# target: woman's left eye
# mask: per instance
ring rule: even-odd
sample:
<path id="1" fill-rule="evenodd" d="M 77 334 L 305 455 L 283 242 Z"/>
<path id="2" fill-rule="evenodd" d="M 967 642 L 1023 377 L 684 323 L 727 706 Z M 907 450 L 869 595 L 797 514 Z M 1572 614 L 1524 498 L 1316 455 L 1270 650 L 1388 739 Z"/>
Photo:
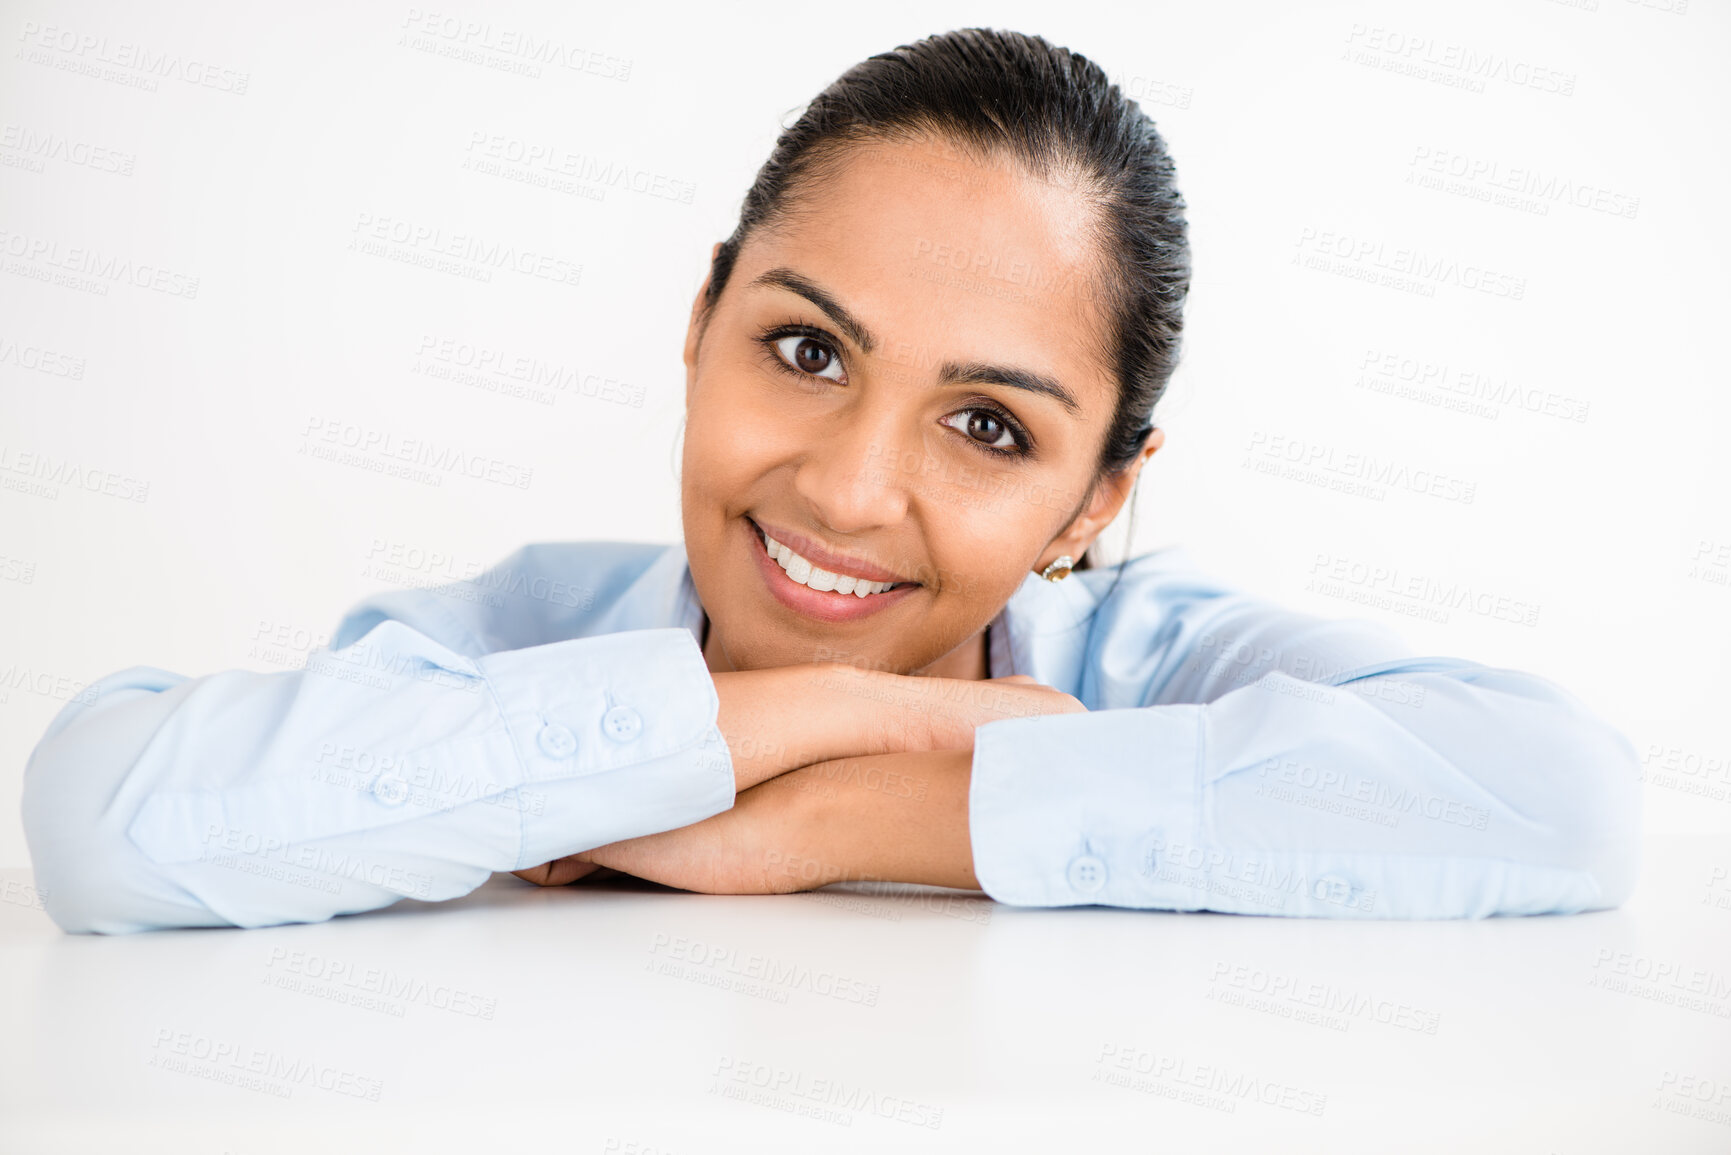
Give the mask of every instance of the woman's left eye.
<path id="1" fill-rule="evenodd" d="M 837 381 L 843 381 L 841 360 L 830 347 L 810 336 L 796 334 L 783 337 L 774 342 L 774 347 L 781 358 L 800 372 Z"/>
<path id="2" fill-rule="evenodd" d="M 1021 450 L 1021 445 L 1008 424 L 995 412 L 989 409 L 973 408 L 961 410 L 945 419 L 943 423 L 954 428 L 982 448 L 1000 452 L 1015 452 Z M 967 418 L 966 422 L 960 426 L 953 423 L 956 418 Z"/>

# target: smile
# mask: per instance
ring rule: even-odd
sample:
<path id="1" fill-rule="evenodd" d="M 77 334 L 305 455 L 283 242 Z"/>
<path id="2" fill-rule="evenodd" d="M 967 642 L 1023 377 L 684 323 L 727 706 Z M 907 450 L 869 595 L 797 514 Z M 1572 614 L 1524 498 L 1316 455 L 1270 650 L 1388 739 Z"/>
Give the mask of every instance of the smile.
<path id="1" fill-rule="evenodd" d="M 904 581 L 871 566 L 852 567 L 871 570 L 877 577 L 821 567 L 769 534 L 749 518 L 745 518 L 755 542 L 754 552 L 771 592 L 783 605 L 805 616 L 829 622 L 847 621 L 874 614 L 921 588 L 918 582 Z"/>
<path id="2" fill-rule="evenodd" d="M 816 566 L 808 560 L 760 530 L 763 534 L 767 553 L 778 562 L 792 580 L 820 592 L 833 591 L 840 594 L 851 594 L 861 598 L 887 591 L 898 583 L 873 581 L 846 574 L 834 573 Z"/>

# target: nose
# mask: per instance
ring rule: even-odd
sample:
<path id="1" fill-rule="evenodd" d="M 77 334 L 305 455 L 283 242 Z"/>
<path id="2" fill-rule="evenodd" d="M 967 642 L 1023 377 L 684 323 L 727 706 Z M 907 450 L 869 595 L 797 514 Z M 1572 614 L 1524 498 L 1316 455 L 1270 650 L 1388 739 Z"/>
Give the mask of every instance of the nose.
<path id="1" fill-rule="evenodd" d="M 840 415 L 808 451 L 795 477 L 795 488 L 826 529 L 837 534 L 850 534 L 898 525 L 906 516 L 908 505 L 907 482 L 914 474 L 904 467 L 907 462 L 923 460 L 923 450 L 917 449 L 917 439 L 897 435 L 888 416 L 875 420 L 860 407 Z"/>

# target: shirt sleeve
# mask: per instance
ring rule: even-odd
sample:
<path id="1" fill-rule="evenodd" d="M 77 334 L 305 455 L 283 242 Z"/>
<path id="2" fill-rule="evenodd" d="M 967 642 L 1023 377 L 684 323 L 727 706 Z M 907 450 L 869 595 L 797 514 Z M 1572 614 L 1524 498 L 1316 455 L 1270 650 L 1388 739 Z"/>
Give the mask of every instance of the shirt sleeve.
<path id="1" fill-rule="evenodd" d="M 181 926 L 253 926 L 318 920 L 387 906 L 406 896 L 436 902 L 468 894 L 495 872 L 522 869 L 613 841 L 684 826 L 734 805 L 733 763 L 716 723 L 720 703 L 696 639 L 684 628 L 640 629 L 477 653 L 475 638 L 511 632 L 451 617 L 423 590 L 364 602 L 302 669 L 277 672 L 226 671 L 196 678 L 140 665 L 99 680 L 57 715 L 27 761 L 22 814 L 37 881 L 50 916 L 67 931 L 117 933 Z M 416 628 L 393 613 L 418 604 L 429 608 Z"/>
<path id="2" fill-rule="evenodd" d="M 993 899 L 1024 906 L 1103 905 L 1134 908 L 1321 917 L 1450 918 L 1574 912 L 1615 907 L 1628 898 L 1638 870 L 1641 799 L 1638 756 L 1629 740 L 1558 685 L 1539 676 L 1455 658 L 1416 656 L 1391 630 L 1366 620 L 1320 620 L 1243 595 L 1193 598 L 1167 615 L 1149 603 L 1098 647 L 1096 695 L 1132 698 L 1088 713 L 1004 719 L 977 729 L 969 799 L 975 874 Z"/>

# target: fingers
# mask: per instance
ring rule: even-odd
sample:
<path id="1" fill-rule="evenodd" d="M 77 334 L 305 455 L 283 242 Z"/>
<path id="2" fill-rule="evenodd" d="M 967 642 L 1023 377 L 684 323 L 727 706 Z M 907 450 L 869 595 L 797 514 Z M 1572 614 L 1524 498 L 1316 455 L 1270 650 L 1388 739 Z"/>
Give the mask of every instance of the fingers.
<path id="1" fill-rule="evenodd" d="M 539 886 L 560 886 L 567 885 L 589 875 L 599 868 L 597 864 L 581 861 L 575 855 L 538 866 L 510 873 Z"/>

